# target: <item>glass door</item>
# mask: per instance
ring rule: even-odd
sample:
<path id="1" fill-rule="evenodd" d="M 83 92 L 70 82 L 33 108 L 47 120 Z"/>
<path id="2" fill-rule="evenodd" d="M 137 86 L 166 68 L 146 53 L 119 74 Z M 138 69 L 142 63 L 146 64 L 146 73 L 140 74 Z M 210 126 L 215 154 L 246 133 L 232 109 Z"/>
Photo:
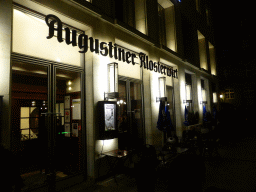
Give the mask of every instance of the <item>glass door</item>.
<path id="1" fill-rule="evenodd" d="M 174 91 L 173 87 L 169 86 L 167 86 L 166 89 L 167 95 L 167 99 L 168 111 L 169 111 L 172 124 L 172 128 L 171 133 L 172 136 L 176 135 L 176 128 L 175 113 L 174 97 Z M 166 136 L 171 136 L 169 135 L 168 135 Z"/>
<path id="2" fill-rule="evenodd" d="M 48 67 L 46 66 L 35 65 L 26 63 L 16 62 L 13 61 L 12 70 L 12 142 L 12 148 L 15 155 L 19 160 L 17 163 L 20 168 L 20 173 L 26 187 L 34 183 L 41 184 L 46 181 L 47 155 L 47 129 L 45 115 L 44 115 L 48 110 Z"/>
<path id="3" fill-rule="evenodd" d="M 56 161 L 55 167 L 56 173 L 56 178 L 59 179 L 73 175 L 78 172 L 82 170 L 81 164 L 82 144 L 82 133 L 81 128 L 82 124 L 81 107 L 81 72 L 77 72 L 71 71 L 64 69 L 56 68 L 56 91 L 55 89 L 56 96 L 54 109 L 56 116 L 55 115 L 56 120 L 55 124 L 56 132 L 55 130 L 56 138 L 56 153 L 55 151 Z"/>
<path id="4" fill-rule="evenodd" d="M 82 170 L 82 139 L 81 128 L 82 124 L 81 105 L 81 70 L 77 69 L 67 68 L 51 64 L 45 65 L 40 65 L 25 63 L 13 62 L 12 71 L 12 127 L 13 133 L 12 138 L 13 150 L 19 158 L 20 173 L 25 185 L 25 188 L 34 185 L 47 183 L 53 189 L 57 180 L 74 175 Z"/>
<path id="5" fill-rule="evenodd" d="M 119 80 L 119 88 L 118 86 L 119 93 L 119 97 L 117 102 L 118 106 L 118 130 L 119 134 L 118 137 L 119 149 L 133 149 L 137 147 L 137 145 L 145 144 L 144 143 L 144 133 L 142 117 L 142 100 L 141 87 L 141 83 L 138 83 L 127 80 L 125 81 Z"/>

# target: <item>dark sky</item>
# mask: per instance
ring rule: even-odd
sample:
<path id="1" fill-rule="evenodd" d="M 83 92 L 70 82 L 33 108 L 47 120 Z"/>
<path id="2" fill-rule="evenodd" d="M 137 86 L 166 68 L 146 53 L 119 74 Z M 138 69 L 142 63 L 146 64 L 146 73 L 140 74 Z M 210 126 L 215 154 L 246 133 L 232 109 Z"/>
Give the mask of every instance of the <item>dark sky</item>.
<path id="1" fill-rule="evenodd" d="M 239 30 L 239 22 L 240 24 L 239 17 L 240 13 L 239 13 L 237 5 L 227 3 L 226 1 L 222 1 L 219 3 L 220 1 L 216 1 L 214 0 L 214 4 L 212 2 L 213 8 L 214 30 L 216 39 L 216 42 L 217 46 L 221 46 L 221 49 L 233 48 L 234 45 L 238 45 L 234 42 L 238 41 L 236 39 L 239 35 L 240 37 Z"/>
<path id="2" fill-rule="evenodd" d="M 218 75 L 220 79 L 222 85 L 229 84 L 229 81 L 234 83 L 234 80 L 237 80 L 244 75 L 243 67 L 241 67 L 241 62 L 245 57 L 249 59 L 254 54 L 245 55 L 242 46 L 245 39 L 248 44 L 252 45 L 253 41 L 251 37 L 254 36 L 255 31 L 254 20 L 255 16 L 253 17 L 255 10 L 253 10 L 254 5 L 251 3 L 247 3 L 247 1 L 240 2 L 228 1 L 218 1 L 214 0 L 212 1 L 214 24 L 215 42 L 216 52 L 216 56 L 218 67 Z M 250 46 L 246 49 L 250 50 Z M 243 25 L 240 24 L 243 23 Z"/>

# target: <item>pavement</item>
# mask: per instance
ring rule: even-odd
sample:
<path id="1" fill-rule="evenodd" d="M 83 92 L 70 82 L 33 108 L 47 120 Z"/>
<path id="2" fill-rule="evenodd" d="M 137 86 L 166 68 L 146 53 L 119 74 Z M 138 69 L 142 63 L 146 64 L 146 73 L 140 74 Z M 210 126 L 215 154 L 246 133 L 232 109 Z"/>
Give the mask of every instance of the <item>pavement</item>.
<path id="1" fill-rule="evenodd" d="M 196 156 L 189 154 L 185 155 L 183 159 L 172 160 L 160 169 L 160 174 L 156 174 L 155 185 L 155 189 L 151 188 L 150 191 L 160 192 L 171 191 L 185 191 L 185 187 L 194 191 L 211 192 L 252 192 L 256 191 L 256 134 L 249 134 L 244 136 L 238 135 L 234 136 L 230 135 L 232 138 L 218 144 L 214 153 L 207 153 L 203 156 L 199 155 L 197 150 L 195 152 Z M 119 192 L 134 192 L 139 191 L 136 175 L 126 174 L 122 174 L 104 180 L 91 183 L 85 182 L 65 190 L 64 192 Z M 204 173 L 202 181 L 201 189 L 195 190 L 193 183 L 200 179 L 202 169 Z M 145 175 L 145 181 L 144 185 L 150 184 Z M 197 167 L 203 164 L 203 169 Z M 196 158 L 191 158 L 192 156 Z M 185 164 L 188 166 L 183 166 Z"/>

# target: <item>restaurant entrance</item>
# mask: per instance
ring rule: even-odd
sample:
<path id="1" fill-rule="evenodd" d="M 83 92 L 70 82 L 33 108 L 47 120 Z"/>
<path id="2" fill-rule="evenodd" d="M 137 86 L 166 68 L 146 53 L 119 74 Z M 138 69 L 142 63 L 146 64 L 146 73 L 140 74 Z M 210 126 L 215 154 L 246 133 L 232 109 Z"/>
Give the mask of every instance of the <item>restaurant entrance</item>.
<path id="1" fill-rule="evenodd" d="M 82 164 L 84 146 L 83 145 L 82 131 L 81 98 L 82 98 L 81 89 L 82 70 L 76 67 L 52 63 L 44 63 L 36 64 L 39 62 L 22 62 L 13 60 L 12 71 L 12 150 L 19 159 L 20 173 L 26 187 L 34 185 L 46 184 L 53 189 L 57 180 L 65 179 L 82 171 L 83 169 Z"/>
<path id="2" fill-rule="evenodd" d="M 140 144 L 144 144 L 145 140 L 144 136 L 144 131 L 142 113 L 142 85 L 140 81 L 132 80 L 125 79 L 123 80 L 119 80 L 118 83 L 119 97 L 117 102 L 118 108 L 118 127 L 119 137 L 118 135 L 119 141 L 119 149 L 127 149 L 132 148 L 132 149 L 136 148 L 136 145 Z"/>

